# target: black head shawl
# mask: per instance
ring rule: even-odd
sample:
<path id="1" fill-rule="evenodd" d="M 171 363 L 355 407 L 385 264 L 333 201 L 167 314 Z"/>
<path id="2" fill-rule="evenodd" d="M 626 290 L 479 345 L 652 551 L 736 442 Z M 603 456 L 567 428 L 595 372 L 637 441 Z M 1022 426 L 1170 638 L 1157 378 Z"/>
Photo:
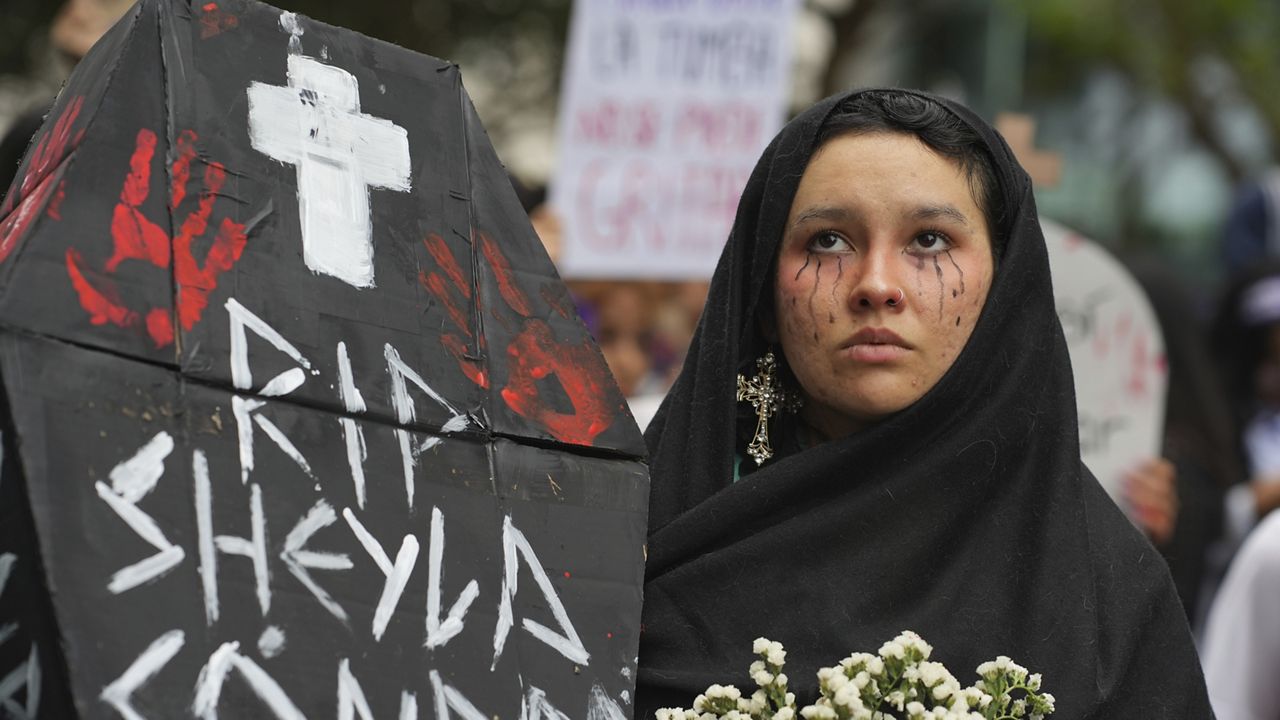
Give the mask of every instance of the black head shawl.
<path id="1" fill-rule="evenodd" d="M 636 719 L 651 720 L 656 707 L 689 705 L 710 683 L 735 683 L 746 690 L 753 638 L 762 635 L 787 645 L 789 682 L 803 704 L 817 698 L 815 671 L 856 651 L 873 652 L 903 629 L 915 630 L 935 646 L 935 656 L 968 685 L 978 664 L 1004 654 L 1044 675 L 1045 688 L 1059 699 L 1054 720 L 1212 718 L 1190 633 L 1163 560 L 1114 505 L 1080 461 L 1074 392 L 1067 348 L 1055 311 L 1048 261 L 1028 177 L 998 134 L 965 108 L 932 96 L 980 134 L 989 150 L 1005 211 L 995 233 L 1005 242 L 985 307 L 965 349 L 937 385 L 912 406 L 854 435 L 782 457 L 734 483 L 735 433 L 735 377 L 763 348 L 756 329 L 756 312 L 772 299 L 770 275 L 796 188 L 816 145 L 819 128 L 844 96 L 826 99 L 788 124 L 762 155 L 742 196 L 733 230 L 713 277 L 707 305 L 681 375 L 647 433 L 652 473 L 651 517 Z"/>

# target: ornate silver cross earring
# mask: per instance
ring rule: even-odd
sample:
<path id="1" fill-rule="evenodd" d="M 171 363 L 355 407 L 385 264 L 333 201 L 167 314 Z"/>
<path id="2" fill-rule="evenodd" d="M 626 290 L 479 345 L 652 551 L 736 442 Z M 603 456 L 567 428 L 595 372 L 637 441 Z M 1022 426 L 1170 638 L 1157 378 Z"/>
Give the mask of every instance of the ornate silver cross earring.
<path id="1" fill-rule="evenodd" d="M 755 433 L 747 449 L 748 454 L 752 456 L 758 467 L 774 455 L 768 432 L 769 418 L 781 409 L 793 413 L 799 410 L 803 401 L 798 395 L 783 388 L 777 377 L 776 370 L 776 358 L 771 350 L 756 361 L 758 373 L 749 380 L 739 373 L 737 377 L 737 390 L 736 397 L 739 402 L 750 402 L 757 415 L 757 425 Z"/>

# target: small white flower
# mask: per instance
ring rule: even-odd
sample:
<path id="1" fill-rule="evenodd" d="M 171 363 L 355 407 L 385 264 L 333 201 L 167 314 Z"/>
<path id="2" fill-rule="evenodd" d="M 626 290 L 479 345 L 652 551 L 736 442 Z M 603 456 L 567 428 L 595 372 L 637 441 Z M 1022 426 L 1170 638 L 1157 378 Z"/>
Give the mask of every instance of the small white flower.
<path id="1" fill-rule="evenodd" d="M 893 641 L 889 641 L 882 645 L 878 652 L 881 657 L 887 659 L 892 658 L 899 659 L 903 659 L 905 655 L 905 649 L 900 643 Z"/>
<path id="2" fill-rule="evenodd" d="M 865 688 L 870 682 L 870 675 L 865 671 L 859 671 L 852 679 L 852 683 L 859 691 Z"/>
<path id="3" fill-rule="evenodd" d="M 1027 683 L 1027 688 L 1033 692 L 1039 691 L 1042 681 L 1042 677 L 1040 673 L 1034 673 L 1029 676 Z"/>
<path id="4" fill-rule="evenodd" d="M 706 705 L 708 699 L 706 694 L 700 694 L 693 700 L 693 708 L 699 712 L 706 712 L 708 708 Z"/>
<path id="5" fill-rule="evenodd" d="M 916 633 L 909 630 L 904 630 L 894 641 L 906 648 L 912 649 L 919 653 L 921 657 L 927 659 L 931 653 L 932 647 L 926 642 Z"/>
<path id="6" fill-rule="evenodd" d="M 770 647 L 771 641 L 763 637 L 759 637 L 754 640 L 753 645 L 753 653 L 757 655 L 762 655 L 766 653 Z"/>
<path id="7" fill-rule="evenodd" d="M 913 718 L 921 716 L 927 711 L 924 705 L 914 701 L 907 704 L 905 710 Z"/>
<path id="8" fill-rule="evenodd" d="M 868 656 L 865 666 L 868 673 L 873 676 L 878 676 L 882 674 L 884 670 L 884 662 L 880 657 L 872 656 Z"/>
<path id="9" fill-rule="evenodd" d="M 758 686 L 763 687 L 767 686 L 774 682 L 775 676 L 766 670 L 760 670 L 751 676 Z"/>
<path id="10" fill-rule="evenodd" d="M 784 673 L 780 673 L 775 676 L 774 682 L 778 687 L 783 688 L 787 686 L 788 682 L 788 677 Z"/>
<path id="11" fill-rule="evenodd" d="M 855 668 L 859 668 L 865 666 L 875 658 L 875 656 L 867 653 L 855 653 L 841 661 L 841 666 L 847 671 Z"/>
<path id="12" fill-rule="evenodd" d="M 795 713 L 793 709 L 789 707 L 783 707 L 776 712 L 773 716 L 773 720 L 794 720 Z"/>
<path id="13" fill-rule="evenodd" d="M 811 705 L 804 708 L 800 711 L 801 716 L 807 720 L 836 720 L 838 716 L 834 709 L 824 705 Z"/>
<path id="14" fill-rule="evenodd" d="M 786 652 L 780 643 L 772 642 L 769 647 L 766 654 L 766 658 L 769 663 L 775 666 L 782 667 L 785 663 Z"/>

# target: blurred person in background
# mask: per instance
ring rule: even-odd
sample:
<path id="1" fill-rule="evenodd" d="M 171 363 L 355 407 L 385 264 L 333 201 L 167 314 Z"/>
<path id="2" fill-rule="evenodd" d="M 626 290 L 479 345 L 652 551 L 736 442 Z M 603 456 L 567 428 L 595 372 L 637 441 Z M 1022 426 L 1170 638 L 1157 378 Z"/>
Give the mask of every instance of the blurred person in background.
<path id="1" fill-rule="evenodd" d="M 577 281 L 569 283 L 584 315 L 610 370 L 628 402 L 638 425 L 643 429 L 656 411 L 668 385 L 654 370 L 653 325 L 661 289 L 658 283 L 638 281 Z"/>
<path id="2" fill-rule="evenodd" d="M 50 41 L 59 52 L 75 63 L 84 57 L 92 46 L 123 16 L 136 0 L 65 0 L 50 28 Z M 52 99 L 20 115 L 0 139 L 0 198 L 6 193 L 33 136 L 39 129 L 52 103 Z"/>
<path id="3" fill-rule="evenodd" d="M 1165 263 L 1154 258 L 1131 259 L 1126 265 L 1149 298 L 1164 340 L 1168 375 L 1162 454 L 1163 459 L 1153 462 L 1169 466 L 1168 482 L 1164 482 L 1158 467 L 1131 475 L 1127 494 L 1137 520 L 1167 561 L 1189 621 L 1196 628 L 1202 627 L 1203 617 L 1225 563 L 1210 560 L 1223 531 L 1223 504 L 1226 491 L 1246 477 L 1236 438 L 1232 414 L 1209 348 L 1207 328 L 1199 321 L 1193 298 L 1182 280 Z"/>
<path id="4" fill-rule="evenodd" d="M 1225 537 L 1234 549 L 1258 521 L 1280 505 L 1280 262 L 1274 261 L 1238 276 L 1230 283 L 1213 324 L 1211 340 L 1218 357 L 1234 424 L 1239 430 L 1237 445 L 1245 461 L 1248 482 L 1235 484 L 1226 495 Z"/>
<path id="5" fill-rule="evenodd" d="M 528 185 L 512 174 L 508 173 L 508 177 L 534 229 L 553 264 L 559 264 L 561 252 L 561 224 L 558 217 L 546 202 L 547 190 L 546 185 Z"/>
<path id="6" fill-rule="evenodd" d="M 1225 224 L 1223 239 L 1223 256 L 1228 274 L 1235 275 L 1247 271 L 1267 259 L 1280 257 L 1280 168 L 1273 168 L 1257 178 L 1244 183 L 1235 196 Z"/>
<path id="7" fill-rule="evenodd" d="M 1280 714 L 1280 610 L 1280 513 L 1273 513 L 1263 520 L 1245 542 L 1233 561 L 1209 615 L 1201 650 L 1206 682 L 1217 720 L 1275 720 Z"/>

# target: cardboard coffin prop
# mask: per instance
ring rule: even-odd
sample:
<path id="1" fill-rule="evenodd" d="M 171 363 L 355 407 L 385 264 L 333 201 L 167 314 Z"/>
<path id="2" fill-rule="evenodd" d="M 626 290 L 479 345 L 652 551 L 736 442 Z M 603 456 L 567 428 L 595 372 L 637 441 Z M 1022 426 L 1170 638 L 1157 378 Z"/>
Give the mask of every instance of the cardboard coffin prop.
<path id="1" fill-rule="evenodd" d="M 164 718 L 623 718 L 629 715 L 638 640 L 648 479 L 640 437 L 613 381 L 527 221 L 452 65 L 246 0 L 201 3 L 143 0 L 81 63 L 34 141 L 0 212 L 0 367 L 4 396 L 0 518 L 0 716 Z"/>

